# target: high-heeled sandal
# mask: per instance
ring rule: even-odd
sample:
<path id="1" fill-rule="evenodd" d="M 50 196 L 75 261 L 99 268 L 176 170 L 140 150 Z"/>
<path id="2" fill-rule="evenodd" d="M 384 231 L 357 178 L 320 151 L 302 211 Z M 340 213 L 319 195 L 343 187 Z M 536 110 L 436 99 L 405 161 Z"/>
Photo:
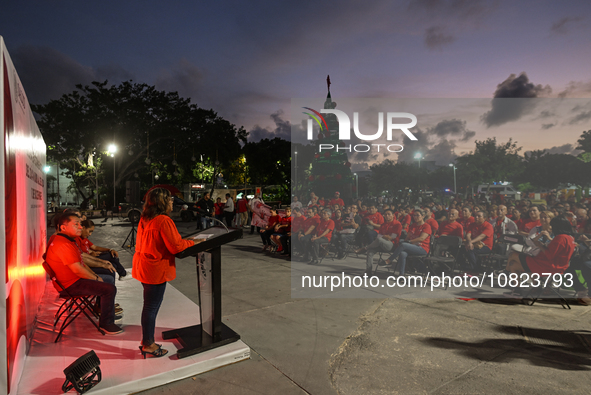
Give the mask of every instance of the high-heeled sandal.
<path id="1" fill-rule="evenodd" d="M 163 350 L 161 345 L 156 344 L 159 348 L 153 351 L 152 352 L 143 350 L 143 346 L 139 346 L 139 349 L 142 354 L 144 359 L 146 359 L 146 355 L 149 354 L 156 358 L 161 357 L 168 354 L 168 350 L 164 349 Z"/>

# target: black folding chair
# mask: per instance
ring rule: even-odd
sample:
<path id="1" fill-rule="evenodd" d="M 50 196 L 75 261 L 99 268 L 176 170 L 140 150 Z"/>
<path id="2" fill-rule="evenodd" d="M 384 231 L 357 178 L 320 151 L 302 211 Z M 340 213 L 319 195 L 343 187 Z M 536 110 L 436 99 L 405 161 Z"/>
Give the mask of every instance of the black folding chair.
<path id="1" fill-rule="evenodd" d="M 98 318 L 93 309 L 92 304 L 96 297 L 95 295 L 72 296 L 57 278 L 53 270 L 46 261 L 42 263 L 43 267 L 50 278 L 61 290 L 59 293 L 60 298 L 64 299 L 64 301 L 56 313 L 53 326 L 55 328 L 61 317 L 65 315 L 65 316 L 55 340 L 57 344 L 64 331 L 82 312 L 101 334 L 105 335 L 105 333 L 91 317 L 91 314 Z"/>
<path id="2" fill-rule="evenodd" d="M 448 270 L 452 276 L 454 272 L 457 264 L 457 257 L 462 244 L 462 238 L 457 236 L 441 236 L 436 239 L 432 248 L 432 254 L 424 259 L 423 261 L 430 273 L 431 272 L 435 272 L 435 265 L 443 266 L 444 270 Z M 446 284 L 444 289 L 449 288 Z"/>
<path id="3" fill-rule="evenodd" d="M 529 289 L 525 296 L 523 296 L 524 302 L 526 305 L 533 306 L 535 303 L 546 290 L 548 290 L 552 293 L 558 297 L 559 302 L 564 309 L 571 309 L 571 307 L 567 300 L 559 293 L 559 287 L 558 289 L 554 287 L 553 275 L 544 277 L 540 277 L 540 286 Z M 531 302 L 528 302 L 524 299 L 530 299 L 531 297 Z M 561 275 L 564 273 L 560 273 Z"/>
<path id="4" fill-rule="evenodd" d="M 517 234 L 505 234 L 498 238 L 495 233 L 494 238 L 492 253 L 487 253 L 481 263 L 481 267 L 488 265 L 490 269 L 497 272 L 505 268 L 511 251 L 511 245 L 516 244 L 525 244 L 525 240 L 524 236 Z"/>

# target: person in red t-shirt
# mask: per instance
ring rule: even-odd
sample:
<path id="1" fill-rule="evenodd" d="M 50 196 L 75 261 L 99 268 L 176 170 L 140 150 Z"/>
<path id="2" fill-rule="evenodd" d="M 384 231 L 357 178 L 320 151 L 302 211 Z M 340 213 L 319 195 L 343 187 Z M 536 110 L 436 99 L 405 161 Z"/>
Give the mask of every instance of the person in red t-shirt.
<path id="1" fill-rule="evenodd" d="M 512 218 L 513 222 L 517 225 L 518 229 L 521 233 L 524 229 L 525 222 L 523 218 L 521 218 L 521 212 L 518 208 L 513 208 L 512 213 Z"/>
<path id="2" fill-rule="evenodd" d="M 366 266 L 366 272 L 368 276 L 372 274 L 373 257 L 376 252 L 389 252 L 398 245 L 399 240 L 402 230 L 402 225 L 398 220 L 394 219 L 394 213 L 390 210 L 386 210 L 384 213 L 385 221 L 380 228 L 378 237 L 369 245 L 364 249 L 367 251 Z"/>
<path id="3" fill-rule="evenodd" d="M 320 217 L 315 213 L 312 207 L 307 208 L 307 216 L 308 218 L 304 221 L 303 226 L 296 238 L 292 239 L 294 248 L 302 252 L 303 256 L 303 261 L 309 261 L 309 257 L 305 248 L 310 241 L 310 240 L 314 235 L 314 231 L 318 225 L 320 221 Z"/>
<path id="4" fill-rule="evenodd" d="M 305 247 L 306 251 L 310 257 L 310 261 L 307 263 L 314 264 L 318 264 L 318 258 L 320 245 L 331 241 L 332 233 L 334 230 L 334 222 L 330 218 L 331 214 L 332 214 L 330 210 L 326 209 L 322 211 L 322 220 L 318 224 L 314 231 L 314 233 Z"/>
<path id="5" fill-rule="evenodd" d="M 438 229 L 438 236 L 444 236 L 446 235 L 451 236 L 455 236 L 459 237 L 463 239 L 464 235 L 463 228 L 461 224 L 457 220 L 459 216 L 459 212 L 455 209 L 451 209 L 449 213 L 449 220 L 443 221 L 440 225 Z"/>
<path id="6" fill-rule="evenodd" d="M 371 244 L 377 237 L 380 228 L 384 221 L 383 215 L 379 213 L 375 205 L 371 205 L 369 208 L 369 214 L 364 218 L 365 232 L 364 230 L 365 237 L 364 241 L 366 245 Z M 355 252 L 360 251 L 359 249 Z"/>
<path id="7" fill-rule="evenodd" d="M 548 231 L 544 231 L 534 240 L 541 251 L 535 258 L 524 253 L 514 253 L 510 255 L 506 269 L 512 273 L 536 273 L 540 274 L 547 273 L 563 273 L 568 268 L 570 260 L 575 250 L 575 245 L 572 226 L 568 220 L 560 215 L 552 219 L 550 224 L 554 237 L 553 239 Z M 539 240 L 543 238 L 551 239 L 550 243 L 547 245 Z"/>
<path id="8" fill-rule="evenodd" d="M 494 230 L 491 224 L 485 219 L 484 212 L 480 211 L 476 213 L 475 222 L 466 233 L 466 238 L 464 247 L 461 251 L 465 256 L 470 266 L 470 270 L 478 271 L 480 267 L 478 257 L 477 255 L 489 253 L 492 251 L 494 236 Z"/>
<path id="9" fill-rule="evenodd" d="M 99 319 L 99 327 L 107 334 L 117 334 L 124 331 L 114 321 L 121 318 L 116 316 L 114 304 L 117 288 L 112 284 L 106 283 L 83 263 L 80 249 L 75 242 L 75 238 L 81 236 L 82 228 L 80 218 L 75 214 L 66 213 L 59 217 L 56 224 L 57 234 L 50 237 L 48 249 L 43 258 L 55 273 L 57 279 L 71 296 L 94 295 L 99 296 L 101 313 Z M 54 284 L 57 291 L 61 293 L 61 288 Z"/>
<path id="10" fill-rule="evenodd" d="M 465 234 L 469 231 L 471 226 L 475 221 L 474 217 L 472 215 L 472 211 L 470 207 L 465 205 L 462 209 L 462 216 L 458 221 L 462 226 Z"/>
<path id="11" fill-rule="evenodd" d="M 236 219 L 237 223 L 236 224 L 237 227 L 243 226 L 241 227 L 248 227 L 248 204 L 247 200 L 246 193 L 244 193 L 241 198 L 241 199 L 237 201 L 236 206 L 237 204 L 237 208 L 236 210 L 238 215 Z"/>
<path id="12" fill-rule="evenodd" d="M 345 207 L 343 206 L 345 205 L 343 199 L 340 198 L 340 192 L 336 191 L 334 194 L 334 198 L 330 200 L 329 204 L 332 208 L 336 204 L 337 204 L 341 207 Z"/>
<path id="13" fill-rule="evenodd" d="M 526 223 L 523 226 L 523 230 L 519 232 L 520 234 L 524 236 L 528 236 L 530 231 L 534 228 L 538 226 L 541 226 L 540 217 L 540 212 L 538 206 L 533 206 L 529 207 L 528 214 L 529 212 L 529 220 L 524 222 Z"/>
<path id="14" fill-rule="evenodd" d="M 277 214 L 277 210 L 274 208 L 271 209 L 271 214 L 267 221 L 267 225 L 266 228 L 260 230 L 260 233 L 263 244 L 263 247 L 261 251 L 266 251 L 267 249 L 272 247 L 270 236 L 274 233 L 274 228 L 275 224 L 280 223 L 281 217 Z"/>
<path id="15" fill-rule="evenodd" d="M 425 213 L 425 221 L 431 228 L 433 236 L 437 233 L 439 227 L 439 223 L 434 219 L 434 215 L 429 207 L 424 207 L 423 210 Z"/>
<path id="16" fill-rule="evenodd" d="M 225 205 L 226 204 L 221 202 L 221 198 L 219 196 L 216 200 L 216 202 L 214 205 L 215 215 L 215 219 L 216 217 L 221 223 L 224 217 L 223 210 Z"/>
<path id="17" fill-rule="evenodd" d="M 284 251 L 284 247 L 281 241 L 281 236 L 283 236 L 290 232 L 291 232 L 292 219 L 291 214 L 291 208 L 287 207 L 285 210 L 285 215 L 275 224 L 273 228 L 273 232 L 270 238 L 278 247 L 277 252 L 281 252 Z"/>
<path id="18" fill-rule="evenodd" d="M 424 211 L 420 209 L 416 209 L 412 215 L 414 221 L 410 226 L 407 233 L 406 240 L 399 245 L 389 258 L 385 261 L 386 265 L 390 265 L 398 257 L 399 275 L 404 275 L 406 263 L 406 259 L 408 255 L 415 256 L 425 256 L 428 254 L 430 247 L 430 238 L 432 234 L 430 226 L 424 222 Z"/>

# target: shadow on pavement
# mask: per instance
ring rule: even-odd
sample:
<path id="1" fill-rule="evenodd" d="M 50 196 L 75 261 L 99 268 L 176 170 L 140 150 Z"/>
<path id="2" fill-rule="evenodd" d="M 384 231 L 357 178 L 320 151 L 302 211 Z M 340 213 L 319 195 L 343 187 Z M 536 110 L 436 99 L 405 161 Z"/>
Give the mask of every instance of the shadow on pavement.
<path id="1" fill-rule="evenodd" d="M 575 331 L 506 326 L 499 326 L 495 329 L 501 333 L 518 336 L 521 338 L 505 339 L 487 339 L 476 342 L 466 342 L 454 339 L 433 337 L 422 340 L 430 346 L 449 350 L 453 350 L 462 355 L 475 360 L 485 360 L 498 363 L 511 363 L 517 360 L 524 360 L 532 365 L 568 371 L 586 371 L 591 370 L 591 331 Z M 487 351 L 494 353 L 500 351 L 501 353 L 491 360 L 481 358 L 486 355 L 490 355 Z"/>

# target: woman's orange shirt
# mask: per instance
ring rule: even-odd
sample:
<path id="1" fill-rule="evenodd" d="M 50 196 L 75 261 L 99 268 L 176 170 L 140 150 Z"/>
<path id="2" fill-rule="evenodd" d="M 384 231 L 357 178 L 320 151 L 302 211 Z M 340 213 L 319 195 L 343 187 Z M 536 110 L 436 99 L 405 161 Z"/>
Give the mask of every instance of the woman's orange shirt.
<path id="1" fill-rule="evenodd" d="M 138 226 L 136 244 L 136 250 L 133 259 L 132 277 L 143 283 L 150 284 L 160 284 L 175 279 L 176 275 L 175 254 L 184 250 L 194 245 L 193 241 L 185 240 L 181 237 L 172 219 L 166 215 L 159 215 L 153 219 L 148 220 L 141 218 Z"/>

